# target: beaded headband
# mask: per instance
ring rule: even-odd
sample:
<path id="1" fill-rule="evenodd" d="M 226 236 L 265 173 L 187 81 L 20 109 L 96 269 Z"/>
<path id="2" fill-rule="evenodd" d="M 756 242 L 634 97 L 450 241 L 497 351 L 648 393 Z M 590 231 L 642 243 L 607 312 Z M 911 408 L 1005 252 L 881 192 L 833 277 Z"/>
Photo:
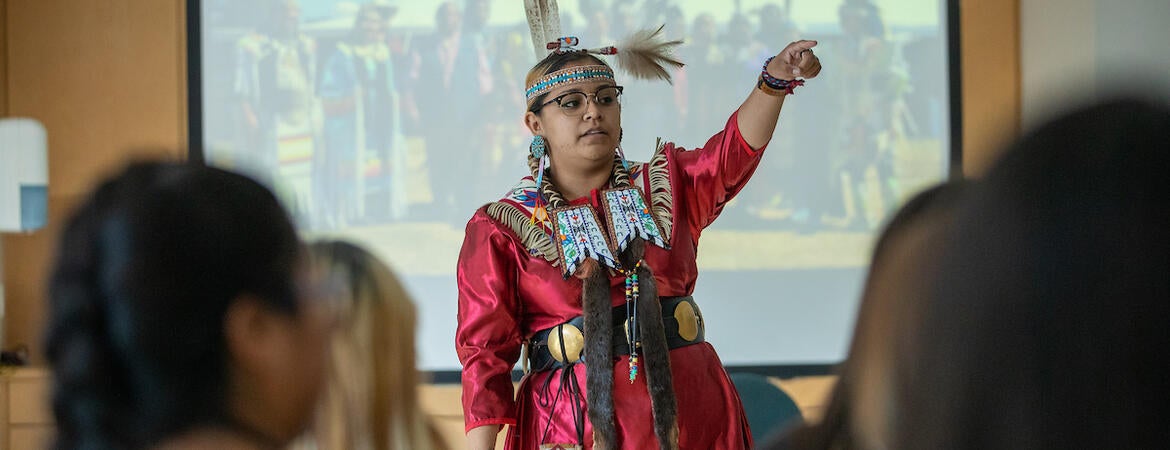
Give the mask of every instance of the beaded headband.
<path id="1" fill-rule="evenodd" d="M 586 65 L 582 66 L 576 66 L 556 71 L 534 80 L 533 84 L 526 88 L 526 98 L 529 102 L 534 98 L 548 92 L 557 87 L 599 79 L 614 80 L 614 73 L 612 69 L 603 65 Z"/>

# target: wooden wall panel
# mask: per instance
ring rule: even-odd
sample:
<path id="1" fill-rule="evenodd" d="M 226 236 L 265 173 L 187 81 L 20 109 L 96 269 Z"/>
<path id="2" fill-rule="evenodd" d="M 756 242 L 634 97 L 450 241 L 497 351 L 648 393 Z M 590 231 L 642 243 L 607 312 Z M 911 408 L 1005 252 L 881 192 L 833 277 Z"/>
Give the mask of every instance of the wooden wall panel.
<path id="1" fill-rule="evenodd" d="M 58 0 L 6 1 L 8 114 L 39 119 L 47 129 L 50 152 L 50 226 L 33 234 L 4 237 L 3 254 L 5 264 L 4 283 L 7 295 L 5 345 L 26 343 L 39 361 L 44 314 L 45 279 L 57 230 L 69 212 L 98 179 L 134 158 L 161 157 L 175 159 L 184 158 L 186 133 L 185 8 L 183 0 L 114 0 L 92 1 Z"/>
<path id="2" fill-rule="evenodd" d="M 7 30 L 6 7 L 7 0 L 0 0 L 0 117 L 7 116 L 7 100 L 9 87 L 7 84 Z"/>
<path id="3" fill-rule="evenodd" d="M 983 173 L 995 160 L 1003 146 L 1018 136 L 1020 128 L 1020 63 L 1019 0 L 962 0 L 960 9 L 962 58 L 963 146 L 963 161 L 964 173 L 969 176 L 977 176 Z"/>

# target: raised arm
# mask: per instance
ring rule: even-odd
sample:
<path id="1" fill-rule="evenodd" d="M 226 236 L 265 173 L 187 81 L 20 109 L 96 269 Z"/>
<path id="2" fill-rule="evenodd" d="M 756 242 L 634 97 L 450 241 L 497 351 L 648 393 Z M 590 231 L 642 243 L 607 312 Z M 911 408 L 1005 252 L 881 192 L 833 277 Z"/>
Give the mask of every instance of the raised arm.
<path id="1" fill-rule="evenodd" d="M 680 200 L 686 207 L 677 207 L 675 220 L 691 226 L 691 236 L 695 237 L 716 219 L 724 207 L 744 186 L 758 166 L 763 152 L 775 129 L 786 91 L 757 84 L 743 104 L 730 118 L 722 131 L 716 134 L 701 147 L 689 152 L 668 144 L 665 151 L 669 156 L 671 171 L 677 171 L 678 175 L 671 175 L 677 189 L 682 189 Z M 773 84 L 781 84 L 799 78 L 814 78 L 821 70 L 820 62 L 810 49 L 815 46 L 816 41 L 795 41 L 769 61 L 767 70 Z"/>
<path id="2" fill-rule="evenodd" d="M 775 129 L 785 96 L 774 91 L 769 94 L 767 86 L 757 86 L 741 106 L 738 115 L 738 127 L 744 139 L 752 149 L 760 149 L 768 143 Z M 770 76 L 780 80 L 792 81 L 798 78 L 809 79 L 816 77 L 822 69 L 819 60 L 811 50 L 818 42 L 810 40 L 800 40 L 788 45 L 768 63 L 766 70 Z"/>

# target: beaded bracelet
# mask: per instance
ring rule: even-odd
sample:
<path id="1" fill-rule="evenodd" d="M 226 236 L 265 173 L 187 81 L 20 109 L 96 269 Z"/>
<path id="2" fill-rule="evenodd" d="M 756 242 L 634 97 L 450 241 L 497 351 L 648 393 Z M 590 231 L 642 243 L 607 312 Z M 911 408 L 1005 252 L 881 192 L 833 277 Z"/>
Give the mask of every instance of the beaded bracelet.
<path id="1" fill-rule="evenodd" d="M 767 59 L 763 65 L 758 86 L 762 90 L 771 95 L 781 95 L 780 92 L 787 94 L 793 94 L 795 87 L 804 86 L 804 80 L 784 80 L 778 79 L 770 75 L 767 70 L 768 65 L 776 56 L 772 56 Z M 765 86 L 770 89 L 764 89 Z"/>
<path id="2" fill-rule="evenodd" d="M 786 95 L 792 94 L 795 87 L 803 85 L 803 81 L 797 80 L 788 83 L 787 87 L 782 89 L 777 89 L 770 86 L 767 83 L 761 76 L 757 82 L 756 88 L 768 95 L 776 97 L 782 97 Z"/>

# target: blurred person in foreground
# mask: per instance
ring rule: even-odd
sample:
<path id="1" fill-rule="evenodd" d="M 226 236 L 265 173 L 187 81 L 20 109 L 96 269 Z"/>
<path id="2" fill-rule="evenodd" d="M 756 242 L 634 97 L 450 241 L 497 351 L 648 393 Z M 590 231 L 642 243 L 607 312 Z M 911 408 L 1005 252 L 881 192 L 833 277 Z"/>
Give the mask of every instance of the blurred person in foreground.
<path id="1" fill-rule="evenodd" d="M 869 414 L 886 406 L 890 399 L 882 399 L 869 405 L 855 406 L 852 395 L 857 389 L 856 384 L 866 380 L 865 375 L 877 367 L 888 368 L 889 364 L 911 364 L 906 354 L 897 352 L 905 334 L 924 303 L 923 296 L 928 283 L 916 275 L 933 265 L 939 247 L 931 242 L 946 230 L 959 206 L 963 191 L 969 188 L 969 182 L 953 181 L 930 187 L 913 197 L 893 215 L 876 241 L 859 308 L 849 356 L 837 371 L 837 379 L 822 417 L 776 436 L 761 448 L 766 450 L 833 449 L 872 448 L 854 442 L 851 416 L 860 412 Z"/>
<path id="2" fill-rule="evenodd" d="M 902 305 L 885 315 L 891 325 L 882 345 L 850 355 L 840 410 L 825 417 L 840 424 L 834 431 L 845 439 L 820 439 L 782 448 L 960 449 L 1162 448 L 1170 437 L 1164 375 L 1170 356 L 1170 210 L 1164 190 L 1164 168 L 1170 165 L 1170 107 L 1134 100 L 1116 100 L 1075 111 L 1036 129 L 1010 148 L 984 179 L 970 187 L 946 231 L 926 238 L 935 250 L 914 272 L 901 275 L 901 280 L 925 280 Z"/>
<path id="3" fill-rule="evenodd" d="M 318 283 L 311 277 L 290 219 L 271 192 L 248 178 L 218 169 L 185 164 L 137 163 L 100 184 L 65 224 L 51 278 L 46 346 L 52 377 L 52 408 L 56 426 L 55 449 L 279 449 L 299 435 L 311 419 L 323 378 L 327 349 L 325 344 L 333 320 Z"/>
<path id="4" fill-rule="evenodd" d="M 956 227 L 940 253 L 937 278 L 916 337 L 917 371 L 897 374 L 905 383 L 876 384 L 874 390 L 906 395 L 901 414 L 871 428 L 888 430 L 889 449 L 990 449 L 1161 448 L 1170 440 L 1170 405 L 1166 401 L 1165 367 L 1170 367 L 1170 198 L 1165 193 L 1165 170 L 1170 164 L 1170 107 L 1129 100 L 1109 102 L 1077 111 L 1041 127 L 1018 142 L 988 174 L 956 219 Z"/>
<path id="5" fill-rule="evenodd" d="M 338 325 L 330 341 L 332 359 L 327 368 L 326 386 L 316 425 L 303 447 L 330 450 L 357 449 L 406 450 L 433 450 L 444 449 L 441 439 L 420 406 L 418 393 L 420 376 L 416 368 L 415 330 L 417 313 L 414 303 L 388 266 L 363 248 L 344 241 L 320 241 L 309 245 L 312 266 L 322 279 L 328 280 L 335 297 L 331 301 L 337 308 Z"/>

